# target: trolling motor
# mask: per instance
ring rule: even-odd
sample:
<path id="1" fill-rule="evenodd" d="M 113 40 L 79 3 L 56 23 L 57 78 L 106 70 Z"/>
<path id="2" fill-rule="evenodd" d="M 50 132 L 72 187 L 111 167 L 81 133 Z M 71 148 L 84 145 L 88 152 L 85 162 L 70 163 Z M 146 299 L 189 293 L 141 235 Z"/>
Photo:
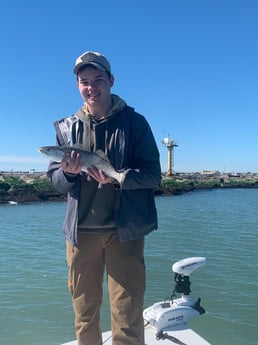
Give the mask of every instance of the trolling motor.
<path id="1" fill-rule="evenodd" d="M 158 330 L 164 330 L 174 326 L 186 323 L 191 319 L 205 313 L 205 309 L 200 306 L 200 297 L 196 300 L 190 297 L 190 287 L 191 283 L 189 277 L 192 272 L 206 264 L 206 258 L 202 257 L 193 257 L 181 260 L 173 264 L 172 269 L 174 273 L 174 278 L 175 284 L 170 301 L 164 301 L 155 303 L 143 311 L 144 320 L 149 324 Z M 175 298 L 177 293 L 182 293 L 181 298 Z"/>

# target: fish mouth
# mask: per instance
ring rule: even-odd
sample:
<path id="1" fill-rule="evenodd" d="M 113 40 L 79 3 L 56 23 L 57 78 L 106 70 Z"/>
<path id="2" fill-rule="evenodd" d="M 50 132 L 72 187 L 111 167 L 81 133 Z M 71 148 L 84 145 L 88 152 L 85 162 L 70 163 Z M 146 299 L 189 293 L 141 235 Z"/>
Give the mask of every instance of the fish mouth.
<path id="1" fill-rule="evenodd" d="M 39 146 L 38 151 L 43 154 L 48 154 L 48 149 L 45 147 L 40 147 Z"/>

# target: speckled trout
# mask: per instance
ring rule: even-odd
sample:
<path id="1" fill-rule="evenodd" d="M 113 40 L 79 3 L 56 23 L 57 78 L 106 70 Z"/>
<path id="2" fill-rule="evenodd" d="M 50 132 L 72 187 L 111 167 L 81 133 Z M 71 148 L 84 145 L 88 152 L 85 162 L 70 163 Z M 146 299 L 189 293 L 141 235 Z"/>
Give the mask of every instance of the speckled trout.
<path id="1" fill-rule="evenodd" d="M 106 176 L 111 177 L 117 180 L 121 184 L 124 178 L 125 173 L 121 172 L 117 172 L 112 166 L 109 161 L 108 157 L 105 155 L 103 151 L 99 150 L 94 152 L 90 152 L 78 147 L 74 146 L 69 147 L 59 146 L 43 146 L 38 149 L 38 151 L 51 160 L 57 162 L 61 162 L 66 155 L 72 151 L 74 151 L 79 154 L 81 165 L 82 163 L 82 170 L 87 172 L 87 169 L 92 166 L 96 167 L 99 170 L 103 171 Z"/>

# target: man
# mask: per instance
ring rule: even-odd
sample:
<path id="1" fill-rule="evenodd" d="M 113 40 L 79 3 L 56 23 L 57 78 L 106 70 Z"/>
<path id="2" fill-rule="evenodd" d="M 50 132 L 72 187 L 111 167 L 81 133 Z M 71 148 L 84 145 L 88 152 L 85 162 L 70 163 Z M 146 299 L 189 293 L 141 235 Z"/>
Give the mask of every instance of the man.
<path id="1" fill-rule="evenodd" d="M 151 130 L 145 118 L 130 107 L 119 97 L 110 93 L 115 80 L 108 60 L 98 52 L 84 52 L 76 61 L 74 72 L 77 77 L 78 88 L 85 103 L 76 114 L 55 122 L 58 145 L 72 146 L 80 144 L 85 150 L 92 151 L 101 150 L 105 152 L 114 168 L 125 173 L 121 184 L 109 177 L 92 165 L 85 174 L 81 171 L 80 156 L 74 149 L 61 163 L 50 162 L 48 173 L 54 187 L 62 193 L 68 193 L 66 214 L 64 224 L 64 231 L 67 247 L 68 283 L 72 296 L 78 345 L 101 345 L 100 312 L 102 297 L 103 273 L 106 268 L 110 302 L 113 345 L 144 345 L 144 328 L 142 315 L 145 289 L 144 236 L 158 227 L 153 189 L 160 183 L 161 175 L 158 150 Z"/>

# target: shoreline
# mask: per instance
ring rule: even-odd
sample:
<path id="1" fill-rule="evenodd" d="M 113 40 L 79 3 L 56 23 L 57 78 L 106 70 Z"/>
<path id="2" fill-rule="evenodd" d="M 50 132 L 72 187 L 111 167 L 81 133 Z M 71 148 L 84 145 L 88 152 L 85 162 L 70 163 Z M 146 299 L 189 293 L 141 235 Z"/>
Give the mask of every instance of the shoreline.
<path id="1" fill-rule="evenodd" d="M 258 188 L 258 173 L 241 173 L 237 174 L 213 172 L 202 172 L 200 173 L 179 173 L 168 176 L 164 174 L 160 185 L 154 192 L 155 196 L 168 196 L 179 195 L 199 190 L 225 189 L 234 188 Z M 0 173 L 0 204 L 19 204 L 33 202 L 65 201 L 67 196 L 54 190 L 45 172 L 35 173 L 11 173 Z"/>

